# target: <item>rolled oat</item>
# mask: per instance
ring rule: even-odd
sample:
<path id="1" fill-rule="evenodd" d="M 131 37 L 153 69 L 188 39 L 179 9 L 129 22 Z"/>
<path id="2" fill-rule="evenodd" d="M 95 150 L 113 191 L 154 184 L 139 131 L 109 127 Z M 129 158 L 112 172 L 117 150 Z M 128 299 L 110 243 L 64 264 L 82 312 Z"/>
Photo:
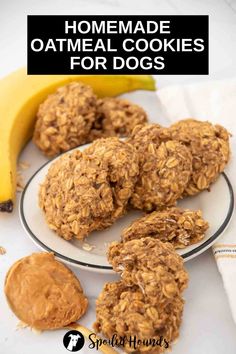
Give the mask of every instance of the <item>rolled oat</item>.
<path id="1" fill-rule="evenodd" d="M 135 186 L 135 189 L 131 199 L 131 205 L 135 208 L 149 211 L 165 207 L 174 205 L 179 197 L 180 198 L 189 180 L 192 170 L 192 156 L 188 148 L 181 143 L 175 140 L 169 140 L 168 130 L 152 123 L 152 125 L 141 126 L 137 126 L 128 140 L 136 149 L 139 155 L 139 164 L 140 172 L 138 180 Z"/>
<path id="2" fill-rule="evenodd" d="M 187 120 L 182 120 L 172 125 L 169 130 L 170 134 L 172 138 L 179 141 L 187 146 L 190 150 L 193 157 L 193 168 L 190 180 L 185 189 L 184 194 L 187 195 L 194 195 L 205 189 L 208 189 L 212 183 L 216 180 L 219 175 L 224 169 L 230 158 L 229 136 L 230 136 L 226 129 L 219 125 L 214 125 L 209 122 L 204 122 L 191 119 L 185 119 Z"/>
<path id="3" fill-rule="evenodd" d="M 37 118 L 34 132 L 33 139 L 36 144 L 45 155 L 49 156 L 53 156 L 85 143 L 88 141 L 88 136 L 95 118 L 96 108 L 96 97 L 92 90 L 92 88 L 81 83 L 74 82 L 59 88 L 55 93 L 48 96 L 48 97 L 40 106 L 37 113 Z"/>
<path id="4" fill-rule="evenodd" d="M 139 106 L 127 100 L 113 97 L 106 97 L 98 100 L 97 107 L 97 111 L 96 118 L 93 124 L 89 137 L 89 141 L 92 141 L 98 138 L 105 137 L 116 136 L 121 137 L 128 136 L 136 125 L 146 123 L 148 119 L 145 111 Z"/>
<path id="5" fill-rule="evenodd" d="M 157 239 L 150 237 L 143 237 L 145 238 L 135 239 L 125 242 L 113 242 L 110 246 L 108 253 L 108 260 L 115 271 L 121 274 L 122 279 L 126 285 L 139 285 L 146 295 L 157 296 L 161 302 L 168 301 L 168 298 L 177 294 L 182 293 L 187 286 L 188 280 L 187 272 L 184 270 L 182 257 L 176 253 L 173 246 L 169 243 L 164 243 Z"/>
<path id="6" fill-rule="evenodd" d="M 83 152 L 76 150 L 71 153 L 63 155 L 56 161 L 51 166 L 44 182 L 40 187 L 39 198 L 39 204 L 45 214 L 48 225 L 51 229 L 56 231 L 59 235 L 68 240 L 73 237 L 82 239 L 94 230 L 98 230 L 103 229 L 111 225 L 116 219 L 124 214 L 126 210 L 126 206 L 131 195 L 138 175 L 138 159 L 135 149 L 130 145 L 120 141 L 118 138 L 107 138 L 96 142 Z"/>
<path id="7" fill-rule="evenodd" d="M 202 218 L 202 214 L 201 210 L 195 211 L 173 207 L 172 208 L 168 208 L 161 211 L 155 211 L 136 220 L 127 228 L 122 232 L 122 238 L 125 242 L 133 239 L 137 239 L 145 237 L 150 237 L 157 238 L 164 242 L 170 242 L 176 249 L 185 247 L 198 242 L 204 239 L 205 233 L 209 226 L 207 222 Z"/>
<path id="8" fill-rule="evenodd" d="M 102 332 L 108 339 L 115 335 L 119 338 L 127 337 L 123 348 L 126 353 L 147 353 L 154 354 L 163 353 L 167 347 L 171 348 L 171 343 L 179 337 L 179 328 L 181 323 L 184 301 L 180 295 L 170 298 L 168 304 L 163 304 L 158 297 L 150 296 L 145 295 L 138 286 L 133 285 L 132 287 L 126 285 L 121 281 L 119 282 L 107 283 L 104 287 L 96 302 L 96 321 L 94 325 L 95 332 Z M 136 338 L 136 346 L 134 346 L 133 338 Z M 140 344 L 137 344 L 138 339 Z"/>

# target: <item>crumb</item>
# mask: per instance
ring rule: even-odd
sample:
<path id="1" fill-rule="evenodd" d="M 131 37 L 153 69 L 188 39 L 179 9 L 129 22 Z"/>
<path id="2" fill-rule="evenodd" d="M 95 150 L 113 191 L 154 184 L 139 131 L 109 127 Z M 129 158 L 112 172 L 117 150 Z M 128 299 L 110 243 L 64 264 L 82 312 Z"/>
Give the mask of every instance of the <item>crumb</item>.
<path id="1" fill-rule="evenodd" d="M 0 246 L 0 255 L 2 255 L 6 254 L 6 249 L 4 247 Z"/>
<path id="2" fill-rule="evenodd" d="M 33 333 L 38 335 L 42 333 L 43 331 L 44 330 L 35 329 L 37 328 L 30 327 L 30 329 Z"/>
<path id="3" fill-rule="evenodd" d="M 20 171 L 17 171 L 16 182 L 16 188 L 17 192 L 22 192 L 25 186 L 24 180 L 22 175 Z"/>
<path id="4" fill-rule="evenodd" d="M 95 248 L 95 246 L 88 243 L 85 243 L 85 241 L 82 245 L 82 247 L 84 250 L 89 252 L 90 251 Z"/>
<path id="5" fill-rule="evenodd" d="M 29 325 L 22 321 L 19 321 L 16 326 L 16 330 L 23 329 L 29 327 Z"/>
<path id="6" fill-rule="evenodd" d="M 30 164 L 29 163 L 24 161 L 20 161 L 18 165 L 19 169 L 24 170 L 28 169 L 30 166 Z"/>

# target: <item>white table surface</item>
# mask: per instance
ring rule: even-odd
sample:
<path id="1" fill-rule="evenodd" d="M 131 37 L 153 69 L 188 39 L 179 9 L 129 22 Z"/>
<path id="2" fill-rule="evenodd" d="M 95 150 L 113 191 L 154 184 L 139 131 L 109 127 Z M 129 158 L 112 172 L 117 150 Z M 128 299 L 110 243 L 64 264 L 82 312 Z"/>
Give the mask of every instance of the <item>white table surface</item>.
<path id="1" fill-rule="evenodd" d="M 59 0 L 55 1 L 37 0 L 0 0 L 0 77 L 21 66 L 26 64 L 26 14 L 210 14 L 210 76 L 161 76 L 157 78 L 158 86 L 162 87 L 176 83 L 188 83 L 236 77 L 236 0 L 230 0 L 174 0 L 147 0 L 143 1 L 131 0 L 127 1 L 115 0 Z M 189 287 L 185 293 L 186 303 L 180 339 L 173 349 L 172 354 L 236 354 L 236 346 L 235 325 L 232 319 L 226 295 L 211 250 L 208 251 L 186 264 L 190 277 Z M 52 354 L 67 353 L 61 342 L 65 331 L 46 332 L 38 335 L 26 329 L 16 330 L 17 320 L 8 307 L 2 289 L 6 272 L 14 261 L 37 250 L 36 246 L 32 242 L 25 234 L 20 224 L 17 206 L 12 215 L 0 214 L 0 245 L 6 248 L 7 252 L 4 256 L 0 256 L 0 354 L 28 354 L 33 352 L 37 354 L 44 352 Z M 98 274 L 73 269 L 79 277 L 83 287 L 90 300 L 90 309 L 80 323 L 91 327 L 95 318 L 94 311 L 94 302 L 104 283 L 118 277 Z M 25 180 L 37 169 L 40 159 L 44 160 L 31 143 L 24 151 L 20 159 L 33 161 L 35 155 L 35 162 L 31 163 L 30 169 L 25 172 Z M 93 351 L 83 348 L 80 352 L 86 354 Z"/>

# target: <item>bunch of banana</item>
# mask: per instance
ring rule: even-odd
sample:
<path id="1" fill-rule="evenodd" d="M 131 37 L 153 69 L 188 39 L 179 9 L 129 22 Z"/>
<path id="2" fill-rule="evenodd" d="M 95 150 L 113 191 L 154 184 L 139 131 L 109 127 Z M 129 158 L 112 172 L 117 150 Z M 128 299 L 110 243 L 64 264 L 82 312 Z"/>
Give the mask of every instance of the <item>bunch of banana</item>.
<path id="1" fill-rule="evenodd" d="M 95 92 L 99 97 L 110 96 L 115 96 L 127 92 L 140 89 L 143 90 L 155 90 L 155 83 L 151 76 L 121 75 L 114 76 L 110 75 L 104 76 L 54 75 L 28 76 L 25 69 L 21 69 L 0 80 L 0 211 L 11 212 L 13 209 L 16 187 L 16 166 L 18 156 L 24 146 L 31 137 L 33 132 L 36 114 L 39 104 L 51 93 L 55 91 L 58 87 L 66 84 L 72 81 L 79 81 L 92 86 Z"/>

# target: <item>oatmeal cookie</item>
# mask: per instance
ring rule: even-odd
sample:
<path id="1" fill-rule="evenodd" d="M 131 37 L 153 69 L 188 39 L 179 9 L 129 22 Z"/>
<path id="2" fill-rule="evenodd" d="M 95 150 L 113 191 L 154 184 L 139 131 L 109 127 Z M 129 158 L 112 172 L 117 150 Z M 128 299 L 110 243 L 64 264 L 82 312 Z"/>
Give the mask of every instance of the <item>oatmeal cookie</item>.
<path id="1" fill-rule="evenodd" d="M 129 138 L 127 139 L 127 143 L 128 142 L 134 146 L 138 152 L 140 156 L 139 157 L 142 163 L 144 163 L 146 159 L 146 154 L 148 150 L 148 146 L 152 151 L 152 147 L 154 148 L 158 148 L 163 141 L 165 141 L 170 140 L 170 136 L 167 128 L 165 128 L 158 124 L 146 124 L 144 125 L 137 125 L 132 131 Z M 149 145 L 150 145 L 152 146 L 150 148 Z"/>
<path id="2" fill-rule="evenodd" d="M 107 170 L 109 175 L 109 183 L 112 189 L 114 200 L 116 207 L 116 212 L 117 216 L 123 215 L 127 204 L 133 192 L 135 184 L 137 180 L 139 172 L 139 161 L 137 152 L 132 145 L 120 140 L 116 137 L 112 137 L 106 138 L 99 139 L 94 142 L 87 148 L 83 151 L 90 159 L 98 159 Z"/>
<path id="3" fill-rule="evenodd" d="M 140 174 L 133 194 L 131 198 L 131 205 L 135 208 L 150 211 L 168 206 L 174 205 L 181 196 L 189 180 L 192 170 L 192 157 L 188 148 L 181 143 L 175 140 L 169 140 L 169 134 L 167 129 L 163 128 L 158 125 L 153 124 L 141 127 L 137 126 L 134 130 L 128 142 L 132 144 L 136 149 L 139 155 L 139 159 Z"/>
<path id="4" fill-rule="evenodd" d="M 107 338 L 111 338 L 116 333 L 118 340 L 125 337 L 123 350 L 128 353 L 152 353 L 154 354 L 163 353 L 179 335 L 179 328 L 181 323 L 184 301 L 180 295 L 171 298 L 167 304 L 163 304 L 158 297 L 148 296 L 142 292 L 138 286 L 134 285 L 130 287 L 125 285 L 122 281 L 119 282 L 107 283 L 103 289 L 96 302 L 96 321 L 94 325 L 95 332 L 102 332 Z M 130 337 L 133 341 L 134 337 L 140 342 L 135 347 L 133 342 L 129 342 Z"/>
<path id="5" fill-rule="evenodd" d="M 200 210 L 196 211 L 174 207 L 159 211 L 155 211 L 136 220 L 127 228 L 122 232 L 122 238 L 125 242 L 133 239 L 137 239 L 145 237 L 150 237 L 157 238 L 163 242 L 170 242 L 176 249 L 183 248 L 189 245 L 194 244 L 204 239 L 205 233 L 209 226 L 207 222 L 202 217 L 202 213 Z"/>
<path id="6" fill-rule="evenodd" d="M 144 292 L 148 296 L 153 296 L 158 298 L 161 303 L 168 302 L 170 298 L 179 294 L 187 287 L 188 280 L 188 276 L 183 266 L 183 259 L 175 251 L 173 246 L 168 242 L 164 243 L 157 239 L 150 237 L 145 237 L 125 242 L 115 242 L 111 243 L 108 253 L 108 261 L 116 272 L 121 273 L 122 280 L 129 286 L 138 285 Z"/>
<path id="7" fill-rule="evenodd" d="M 88 136 L 95 118 L 96 110 L 96 97 L 92 90 L 92 88 L 81 83 L 73 82 L 57 89 L 55 93 L 48 96 L 48 97 L 40 106 L 37 113 L 36 123 L 34 131 L 33 139 L 35 143 L 44 154 L 48 156 L 53 156 L 85 143 L 88 141 Z"/>
<path id="8" fill-rule="evenodd" d="M 118 98 L 112 97 L 107 97 L 98 100 L 97 109 L 97 113 L 96 118 L 93 124 L 92 129 L 89 136 L 89 141 L 92 141 L 98 138 L 104 137 L 117 136 L 119 137 L 128 136 L 136 125 L 146 123 L 148 119 L 145 111 L 139 106 L 125 99 Z"/>
<path id="9" fill-rule="evenodd" d="M 79 281 L 69 268 L 55 259 L 53 254 L 45 253 L 36 253 L 21 259 L 15 263 L 13 265 L 8 272 L 5 282 L 5 292 L 9 305 L 20 320 L 32 327 L 41 330 L 61 328 L 79 319 L 87 310 L 88 301 L 84 294 Z"/>
<path id="10" fill-rule="evenodd" d="M 47 222 L 50 228 L 56 231 L 58 235 L 68 240 L 74 237 L 80 239 L 84 239 L 91 231 L 103 229 L 109 226 L 119 217 L 123 215 L 126 209 L 126 205 L 132 193 L 138 173 L 138 159 L 135 151 L 132 146 L 124 143 L 115 138 L 104 139 L 93 144 L 88 149 L 83 152 L 76 150 L 71 153 L 65 154 L 55 161 L 51 166 L 44 182 L 40 187 L 39 198 L 39 205 L 45 214 Z"/>
<path id="11" fill-rule="evenodd" d="M 169 130 L 172 138 L 181 142 L 189 148 L 193 157 L 193 170 L 188 184 L 185 189 L 184 195 L 194 195 L 205 189 L 208 189 L 212 183 L 216 180 L 219 175 L 224 169 L 230 157 L 229 134 L 226 129 L 219 125 L 214 125 L 209 122 L 204 122 L 191 119 L 187 119 L 178 122 L 172 125 Z"/>

